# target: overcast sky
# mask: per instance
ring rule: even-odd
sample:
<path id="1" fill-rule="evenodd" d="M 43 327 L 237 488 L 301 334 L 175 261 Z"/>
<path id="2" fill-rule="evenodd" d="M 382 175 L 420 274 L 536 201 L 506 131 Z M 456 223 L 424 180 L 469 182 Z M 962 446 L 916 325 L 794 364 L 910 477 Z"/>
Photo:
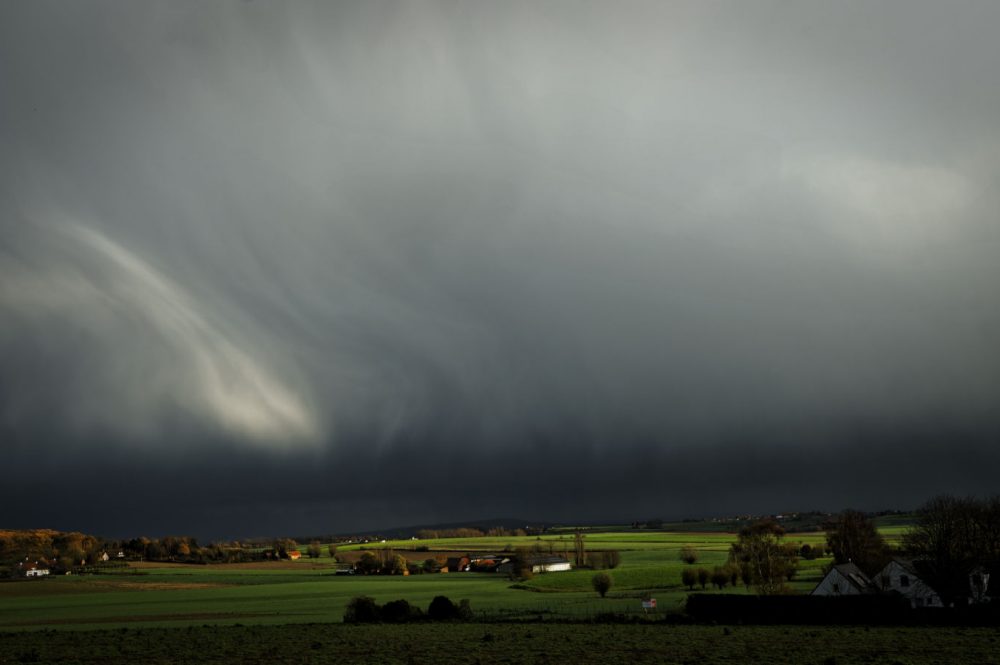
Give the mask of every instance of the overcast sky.
<path id="1" fill-rule="evenodd" d="M 192 533 L 205 538 L 320 533 L 501 516 L 577 521 L 845 508 L 912 508 L 936 493 L 994 493 L 1000 450 L 1000 2 L 973 2 L 262 2 L 6 0 L 0 11 L 0 526 L 74 529 L 110 535 Z"/>

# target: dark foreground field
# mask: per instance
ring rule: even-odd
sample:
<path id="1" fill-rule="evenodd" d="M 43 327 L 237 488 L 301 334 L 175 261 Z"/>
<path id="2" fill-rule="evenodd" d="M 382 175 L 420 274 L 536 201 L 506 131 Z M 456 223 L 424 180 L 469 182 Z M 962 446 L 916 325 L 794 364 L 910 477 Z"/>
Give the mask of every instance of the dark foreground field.
<path id="1" fill-rule="evenodd" d="M 213 626 L 167 629 L 145 628 L 90 631 L 41 631 L 0 634 L 0 663 L 253 663 L 403 663 L 505 664 L 668 663 L 814 663 L 820 665 L 895 663 L 908 665 L 954 663 L 1000 663 L 1000 630 L 989 628 L 738 627 L 650 624 L 628 625 L 554 624 L 436 624 L 355 626 L 340 624 L 265 626 Z"/>

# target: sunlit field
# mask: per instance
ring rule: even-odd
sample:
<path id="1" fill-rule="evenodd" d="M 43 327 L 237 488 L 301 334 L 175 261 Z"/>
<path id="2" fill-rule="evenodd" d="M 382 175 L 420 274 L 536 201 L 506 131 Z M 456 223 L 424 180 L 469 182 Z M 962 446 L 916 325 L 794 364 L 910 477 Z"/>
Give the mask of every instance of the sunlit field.
<path id="1" fill-rule="evenodd" d="M 619 549 L 622 563 L 609 572 L 614 583 L 606 598 L 600 598 L 591 587 L 592 569 L 540 574 L 517 584 L 500 574 L 458 572 L 404 576 L 334 576 L 336 565 L 324 545 L 321 558 L 245 564 L 197 565 L 144 563 L 131 565 L 113 574 L 67 576 L 0 584 L 0 630 L 53 628 L 70 629 L 137 626 L 178 626 L 210 624 L 266 624 L 340 622 L 349 599 L 364 594 L 382 603 L 400 598 L 425 609 L 435 595 L 445 595 L 455 600 L 468 599 L 477 618 L 557 618 L 584 619 L 613 611 L 650 619 L 680 610 L 689 590 L 681 584 L 680 548 L 693 545 L 701 557 L 694 567 L 710 569 L 725 563 L 734 533 L 676 533 L 639 531 L 588 534 L 585 540 L 588 551 Z M 340 545 L 337 556 L 353 558 L 363 549 L 390 548 L 417 563 L 443 552 L 496 552 L 523 546 L 572 557 L 572 536 L 447 539 Z M 789 585 L 798 592 L 808 592 L 820 578 L 827 559 L 801 560 L 799 572 Z M 821 543 L 823 533 L 791 534 L 785 540 L 797 543 Z M 658 598 L 656 613 L 643 612 L 640 601 L 647 596 Z M 714 593 L 747 593 L 741 585 Z"/>

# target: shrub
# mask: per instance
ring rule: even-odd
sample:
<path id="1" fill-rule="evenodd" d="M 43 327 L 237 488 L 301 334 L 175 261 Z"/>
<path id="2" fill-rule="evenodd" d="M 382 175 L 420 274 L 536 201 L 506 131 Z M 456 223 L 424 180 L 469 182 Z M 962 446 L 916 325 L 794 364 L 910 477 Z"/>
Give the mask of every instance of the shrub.
<path id="1" fill-rule="evenodd" d="M 681 560 L 690 565 L 691 565 L 697 562 L 699 558 L 699 552 L 693 547 L 689 545 L 681 548 L 679 555 L 680 560 Z"/>
<path id="2" fill-rule="evenodd" d="M 365 596 L 358 596 L 351 599 L 347 605 L 344 617 L 344 623 L 369 623 L 381 621 L 381 609 L 372 598 Z"/>
<path id="3" fill-rule="evenodd" d="M 702 589 L 704 589 L 710 577 L 710 574 L 708 570 L 703 568 L 699 568 L 697 572 L 697 578 L 700 585 Z"/>
<path id="4" fill-rule="evenodd" d="M 460 618 L 458 607 L 446 596 L 440 595 L 433 598 L 428 608 L 427 614 L 430 619 L 438 621 L 454 620 Z"/>
<path id="5" fill-rule="evenodd" d="M 594 575 L 591 580 L 594 590 L 598 592 L 603 599 L 612 586 L 612 578 L 606 573 L 602 572 Z"/>
<path id="6" fill-rule="evenodd" d="M 602 553 L 603 564 L 605 568 L 612 569 L 616 568 L 620 563 L 621 558 L 619 550 L 608 550 Z"/>
<path id="7" fill-rule="evenodd" d="M 384 621 L 395 623 L 404 623 L 411 619 L 413 612 L 409 603 L 403 599 L 398 599 L 385 604 L 381 609 L 381 616 Z"/>

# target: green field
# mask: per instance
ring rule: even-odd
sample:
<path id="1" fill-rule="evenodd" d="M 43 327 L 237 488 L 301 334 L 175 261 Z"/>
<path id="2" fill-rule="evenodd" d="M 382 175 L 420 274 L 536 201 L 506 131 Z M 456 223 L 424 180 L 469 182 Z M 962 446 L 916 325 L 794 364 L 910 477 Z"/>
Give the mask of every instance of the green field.
<path id="1" fill-rule="evenodd" d="M 72 576 L 0 583 L 0 631 L 146 626 L 165 627 L 210 624 L 268 624 L 340 622 L 349 599 L 365 594 L 382 603 L 401 598 L 425 609 L 434 596 L 443 594 L 455 600 L 468 599 L 477 618 L 488 620 L 513 617 L 585 619 L 606 612 L 642 614 L 641 597 L 646 593 L 658 599 L 658 614 L 680 610 L 688 591 L 679 581 L 684 564 L 677 557 L 682 546 L 696 546 L 702 559 L 694 566 L 710 569 L 725 562 L 734 534 L 640 532 L 589 533 L 585 540 L 588 550 L 619 549 L 623 563 L 610 572 L 614 584 L 607 598 L 600 599 L 591 587 L 592 570 L 541 574 L 517 584 L 498 574 L 455 573 L 402 576 L 334 576 L 334 561 L 327 555 L 317 560 L 250 564 L 145 566 L 113 574 Z M 572 549 L 572 538 L 563 536 L 420 540 L 418 544 L 429 551 L 410 552 L 415 541 L 342 545 L 337 553 L 356 554 L 361 548 L 392 547 L 417 562 L 443 551 L 497 551 L 521 545 L 558 553 Z M 791 587 L 805 593 L 817 583 L 826 560 L 803 561 Z M 786 539 L 793 542 L 821 542 L 822 533 L 792 534 Z M 746 593 L 744 587 L 726 588 L 723 593 Z"/>
<path id="2" fill-rule="evenodd" d="M 457 573 L 402 576 L 338 576 L 325 548 L 320 560 L 220 565 L 136 564 L 119 572 L 0 583 L 0 663 L 168 663 L 191 662 L 240 663 L 467 663 L 471 664 L 665 662 L 690 663 L 996 663 L 1000 665 L 1000 636 L 994 628 L 720 627 L 667 624 L 662 620 L 680 611 L 688 592 L 680 583 L 679 548 L 693 545 L 701 556 L 694 568 L 724 564 L 735 534 L 711 531 L 674 532 L 644 531 L 590 531 L 585 539 L 588 550 L 618 549 L 622 564 L 610 572 L 615 584 L 607 598 L 601 599 L 590 587 L 591 570 L 541 574 L 517 584 L 498 574 Z M 420 623 L 351 626 L 341 623 L 349 599 L 368 594 L 381 604 L 401 598 L 425 610 L 434 596 L 443 594 L 456 601 L 469 598 L 475 617 L 471 623 Z M 522 546 L 555 553 L 572 552 L 572 536 L 448 539 L 341 545 L 337 553 L 356 558 L 362 549 L 392 547 L 416 562 L 449 552 L 497 552 Z M 827 559 L 803 561 L 791 587 L 806 593 L 818 582 Z M 822 543 L 823 533 L 790 534 L 785 540 L 797 543 Z M 602 624 L 598 620 L 606 613 L 627 614 L 635 623 Z M 657 597 L 658 609 L 646 615 L 640 607 L 643 595 Z M 898 537 L 905 526 L 886 525 L 890 537 Z M 728 588 L 718 593 L 747 593 L 742 587 Z"/>

